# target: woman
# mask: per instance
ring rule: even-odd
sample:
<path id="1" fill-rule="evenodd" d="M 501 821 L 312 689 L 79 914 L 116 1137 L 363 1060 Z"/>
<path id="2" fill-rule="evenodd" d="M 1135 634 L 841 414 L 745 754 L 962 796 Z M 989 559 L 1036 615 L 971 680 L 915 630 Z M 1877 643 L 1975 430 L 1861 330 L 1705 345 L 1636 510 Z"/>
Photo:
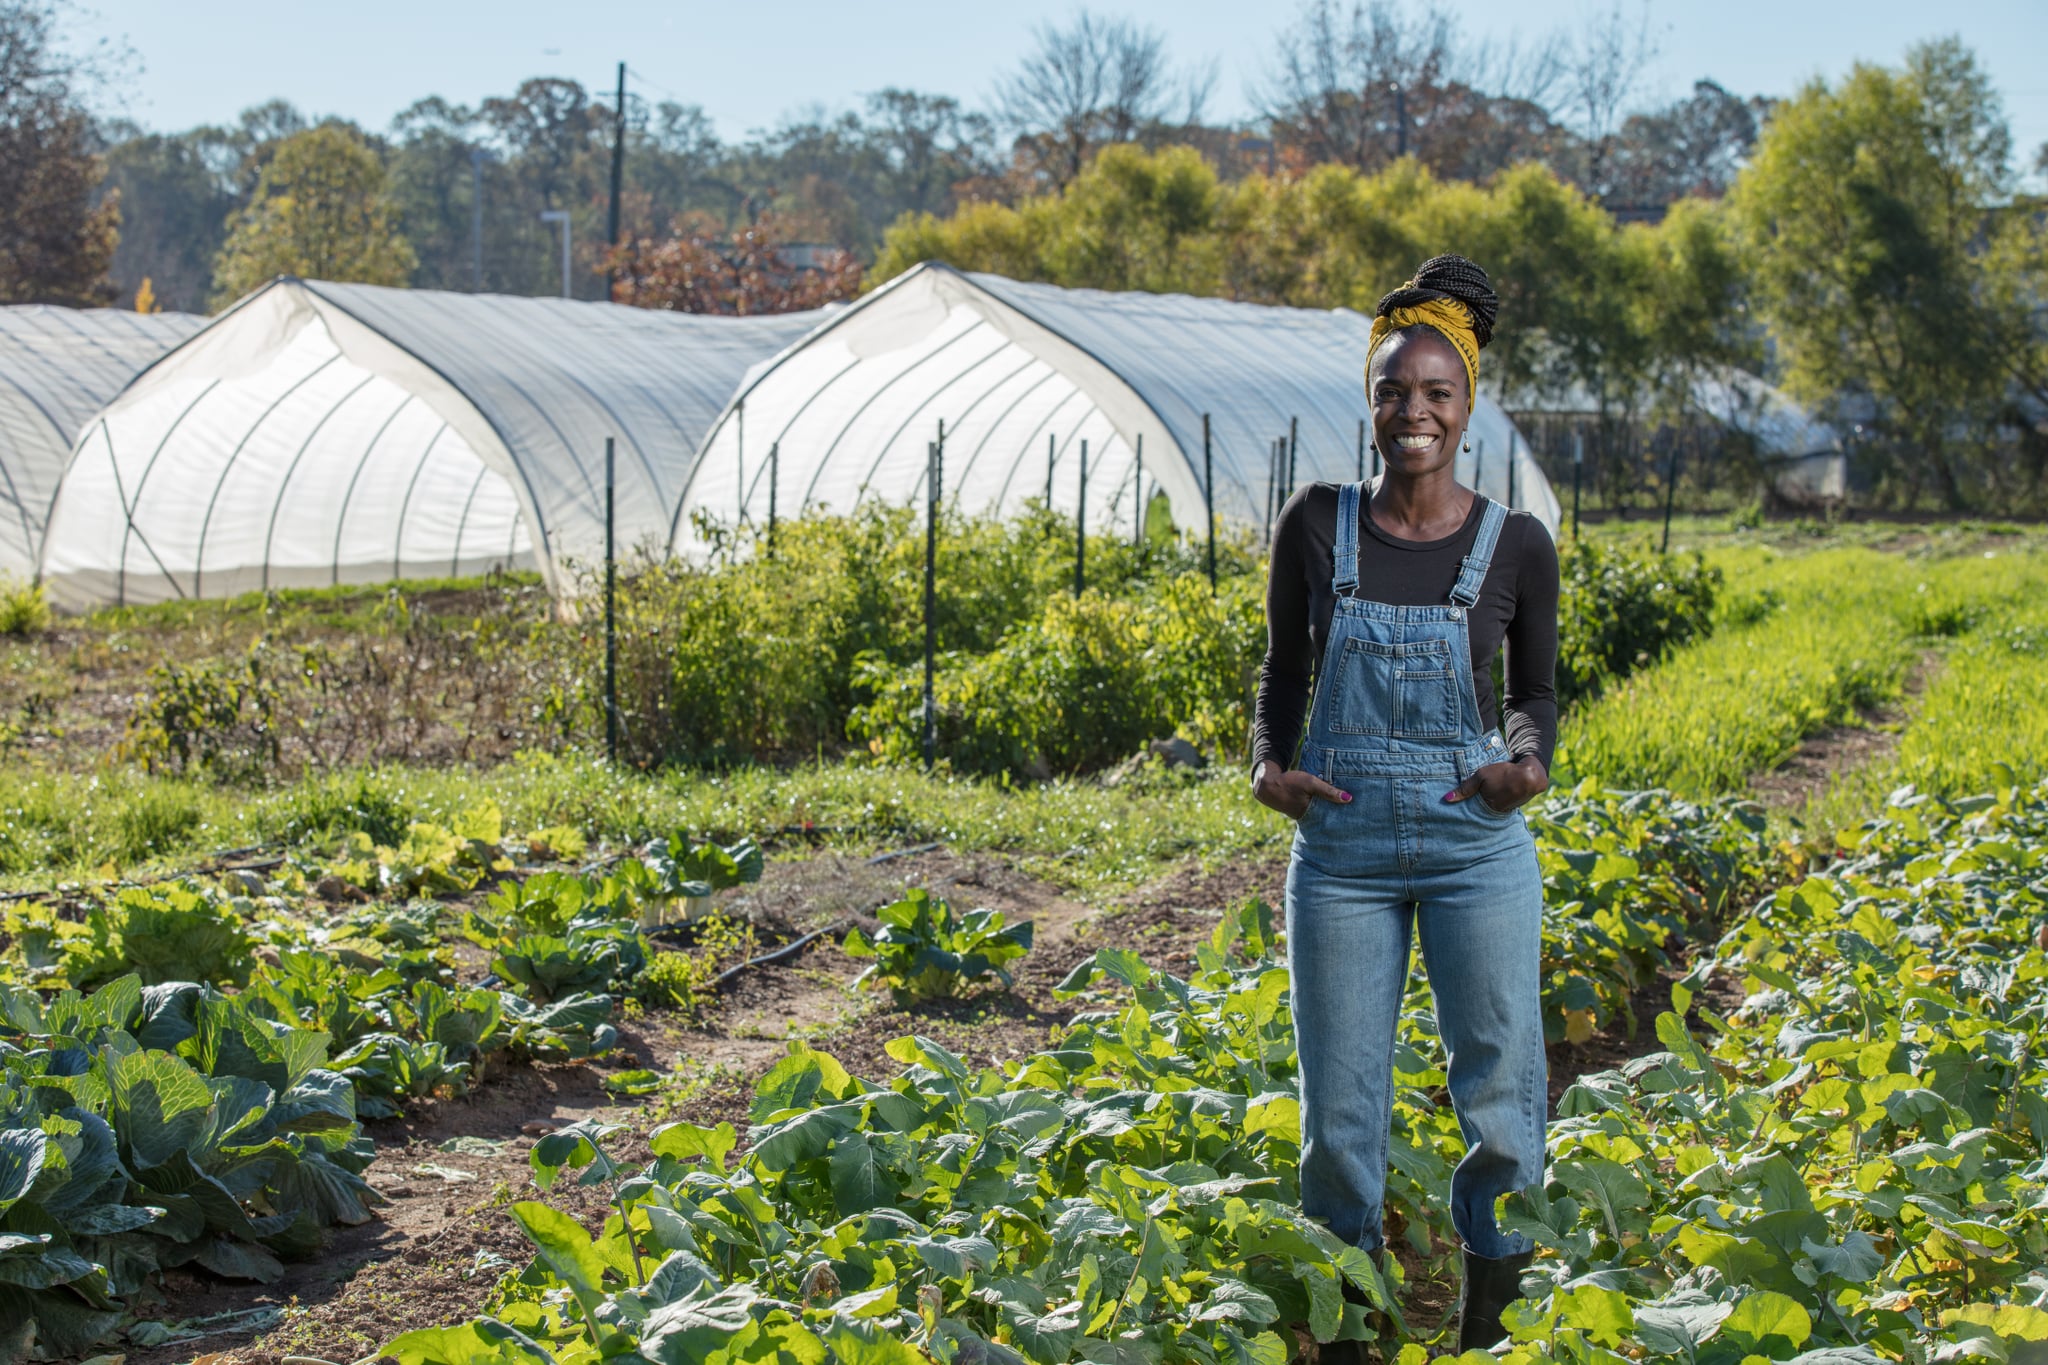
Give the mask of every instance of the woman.
<path id="1" fill-rule="evenodd" d="M 1469 1148 L 1452 1179 L 1452 1219 L 1464 1247 L 1459 1349 L 1494 1345 L 1531 1253 L 1528 1241 L 1495 1225 L 1495 1198 L 1542 1178 L 1547 1090 L 1539 979 L 1541 883 L 1531 836 L 1518 808 L 1545 789 L 1555 735 L 1557 556 L 1544 526 L 1457 483 L 1454 467 L 1475 402 L 1479 352 L 1490 338 L 1498 302 L 1483 270 L 1460 256 L 1437 256 L 1377 305 L 1365 375 L 1383 478 L 1373 486 L 1312 484 L 1287 502 L 1274 533 L 1268 594 L 1269 646 L 1259 681 L 1253 784 L 1258 800 L 1297 821 L 1286 888 L 1289 961 L 1301 1068 L 1303 1207 L 1352 1244 L 1378 1253 L 1391 1107 L 1391 1054 L 1415 931 L 1419 936 L 1449 1062 L 1449 1091 Z M 1493 696 L 1492 663 L 1506 642 L 1505 737 Z"/>

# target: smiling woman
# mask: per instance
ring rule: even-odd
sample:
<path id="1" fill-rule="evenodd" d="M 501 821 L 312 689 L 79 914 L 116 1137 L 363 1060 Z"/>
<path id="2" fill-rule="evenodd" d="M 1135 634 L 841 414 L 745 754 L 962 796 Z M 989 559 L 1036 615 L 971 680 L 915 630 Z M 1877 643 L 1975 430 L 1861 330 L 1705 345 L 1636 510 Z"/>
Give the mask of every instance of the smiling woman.
<path id="1" fill-rule="evenodd" d="M 1491 337 L 1497 302 L 1483 270 L 1461 257 L 1441 256 L 1379 302 L 1366 351 L 1366 383 L 1383 477 L 1371 483 L 1314 484 L 1288 502 L 1275 535 L 1268 588 L 1269 648 L 1260 679 L 1253 787 L 1259 801 L 1297 820 L 1286 889 L 1289 959 L 1301 1070 L 1303 1208 L 1350 1244 L 1379 1252 L 1391 1106 L 1391 1053 L 1413 938 L 1419 936 L 1449 1057 L 1449 1090 L 1470 1149 L 1452 1179 L 1451 1214 L 1465 1250 L 1460 1349 L 1487 1348 L 1502 1339 L 1501 1310 L 1518 1296 L 1529 1240 L 1495 1225 L 1494 1200 L 1542 1178 L 1546 1095 L 1539 984 L 1542 883 L 1520 806 L 1545 788 L 1557 721 L 1551 678 L 1556 655 L 1558 561 L 1544 525 L 1457 482 L 1457 456 L 1476 407 L 1479 351 Z M 1507 646 L 1506 735 L 1490 684 L 1493 658 Z M 1365 1359 L 1360 1343 L 1326 1346 L 1324 1359 Z"/>

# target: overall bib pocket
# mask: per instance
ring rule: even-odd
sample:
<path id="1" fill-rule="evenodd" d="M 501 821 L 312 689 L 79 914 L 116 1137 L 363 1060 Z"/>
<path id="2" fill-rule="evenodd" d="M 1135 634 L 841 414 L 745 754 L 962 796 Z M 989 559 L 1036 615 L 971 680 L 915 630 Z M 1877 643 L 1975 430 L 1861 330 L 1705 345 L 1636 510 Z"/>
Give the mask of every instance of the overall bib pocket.
<path id="1" fill-rule="evenodd" d="M 1336 674 L 1329 728 L 1333 733 L 1371 735 L 1410 740 L 1447 740 L 1459 737 L 1460 698 L 1449 641 L 1439 638 L 1402 642 L 1388 642 L 1361 635 L 1345 639 Z"/>

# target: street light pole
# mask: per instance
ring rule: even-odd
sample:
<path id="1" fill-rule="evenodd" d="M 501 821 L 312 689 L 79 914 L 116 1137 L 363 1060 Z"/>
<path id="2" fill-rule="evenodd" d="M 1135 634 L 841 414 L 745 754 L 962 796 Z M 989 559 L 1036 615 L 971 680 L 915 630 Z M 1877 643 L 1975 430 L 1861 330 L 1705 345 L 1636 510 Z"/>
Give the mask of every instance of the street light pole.
<path id="1" fill-rule="evenodd" d="M 570 237 L 571 225 L 569 212 L 564 210 L 548 210 L 539 212 L 540 221 L 559 224 L 561 231 L 561 296 L 565 299 L 571 298 L 571 248 Z"/>

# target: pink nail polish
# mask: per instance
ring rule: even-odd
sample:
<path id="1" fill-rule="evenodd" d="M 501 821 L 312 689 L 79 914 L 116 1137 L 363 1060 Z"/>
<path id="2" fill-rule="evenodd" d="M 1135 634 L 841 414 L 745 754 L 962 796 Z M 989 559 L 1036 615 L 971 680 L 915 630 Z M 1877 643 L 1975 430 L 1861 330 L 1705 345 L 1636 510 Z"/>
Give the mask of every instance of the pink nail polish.
<path id="1" fill-rule="evenodd" d="M 1352 794 L 1345 792 L 1341 794 L 1341 801 L 1348 804 L 1352 799 Z"/>
<path id="2" fill-rule="evenodd" d="M 1444 795 L 1441 799 L 1442 803 L 1450 804 L 1454 802 L 1457 796 L 1456 790 L 1452 790 Z"/>

